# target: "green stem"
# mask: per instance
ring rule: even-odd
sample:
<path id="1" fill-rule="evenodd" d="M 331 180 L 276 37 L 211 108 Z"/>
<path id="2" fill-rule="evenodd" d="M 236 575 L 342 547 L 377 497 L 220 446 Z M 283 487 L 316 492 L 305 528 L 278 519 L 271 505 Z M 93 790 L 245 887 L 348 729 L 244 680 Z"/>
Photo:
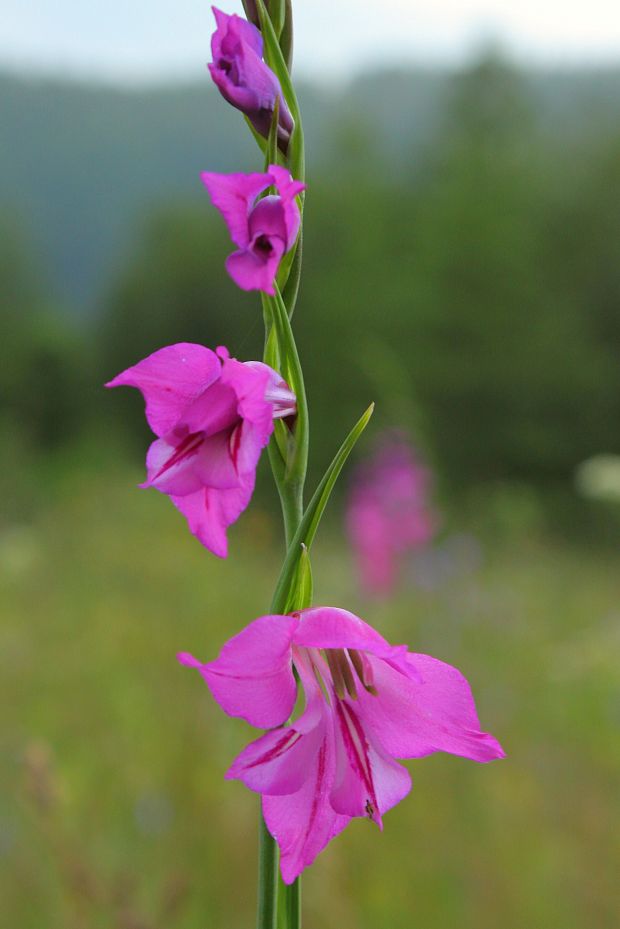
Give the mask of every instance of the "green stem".
<path id="1" fill-rule="evenodd" d="M 285 908 L 287 929 L 301 929 L 301 879 L 299 876 L 292 884 L 285 887 Z"/>
<path id="2" fill-rule="evenodd" d="M 278 853 L 277 844 L 268 831 L 261 812 L 259 827 L 259 857 L 258 890 L 257 929 L 277 929 L 278 873 Z"/>
<path id="3" fill-rule="evenodd" d="M 284 886 L 278 872 L 278 864 L 279 856 L 276 842 L 267 829 L 264 819 L 261 812 L 259 827 L 259 861 L 257 929 L 278 929 L 278 892 L 284 901 L 285 929 L 301 929 L 300 895 L 300 882 L 298 878 L 290 887 Z M 287 485 L 282 485 L 274 471 L 281 500 L 287 550 L 292 539 L 298 530 L 303 516 L 303 506 L 301 493 L 290 494 L 286 492 Z M 280 455 L 276 446 L 271 442 L 270 454 Z"/>
<path id="4" fill-rule="evenodd" d="M 287 551 L 293 538 L 298 534 L 303 517 L 303 496 L 308 444 L 308 414 L 302 372 L 286 307 L 278 291 L 275 300 L 263 297 L 265 329 L 265 362 L 273 363 L 272 353 L 274 348 L 270 343 L 271 328 L 275 325 L 278 337 L 277 348 L 280 363 L 296 388 L 298 412 L 295 433 L 296 453 L 293 460 L 295 466 L 290 473 L 288 460 L 284 460 L 282 450 L 273 437 L 269 445 L 269 457 L 282 508 L 286 547 Z M 300 929 L 301 923 L 299 879 L 289 887 L 284 885 L 278 873 L 278 848 L 261 815 L 259 848 L 258 917 L 257 929 L 276 929 L 283 926 L 287 929 Z M 277 611 L 273 602 L 272 611 Z M 278 899 L 281 905 L 279 914 Z"/>
<path id="5" fill-rule="evenodd" d="M 299 533 L 303 518 L 303 494 L 307 465 L 309 437 L 307 403 L 302 371 L 290 322 L 297 298 L 301 271 L 301 231 L 290 274 L 284 274 L 283 285 L 290 279 L 283 298 L 277 286 L 275 298 L 263 297 L 263 309 L 265 325 L 265 362 L 272 365 L 277 360 L 277 367 L 297 396 L 297 413 L 293 437 L 283 428 L 273 436 L 269 446 L 269 458 L 281 502 L 287 554 L 292 541 Z M 296 125 L 288 152 L 289 167 L 295 179 L 303 181 L 305 170 L 304 138 L 298 103 L 289 73 L 292 50 L 292 0 L 282 0 L 271 7 L 281 13 L 276 31 L 263 0 L 255 0 L 265 45 L 266 59 L 279 77 Z M 261 815 L 259 853 L 259 888 L 258 929 L 277 929 L 278 925 L 287 929 L 301 929 L 300 884 L 299 878 L 290 886 L 285 886 L 278 873 L 278 849 Z M 278 115 L 276 110 L 271 149 L 277 154 L 277 125 Z M 270 339 L 270 334 L 276 337 L 277 348 Z"/>

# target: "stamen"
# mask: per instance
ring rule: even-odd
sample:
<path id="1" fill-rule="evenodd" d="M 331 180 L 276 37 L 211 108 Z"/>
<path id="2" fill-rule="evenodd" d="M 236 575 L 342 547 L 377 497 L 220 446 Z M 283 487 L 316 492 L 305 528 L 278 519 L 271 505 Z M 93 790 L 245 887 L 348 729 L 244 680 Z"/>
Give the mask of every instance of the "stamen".
<path id="1" fill-rule="evenodd" d="M 378 692 L 373 683 L 368 680 L 367 668 L 365 666 L 364 658 L 357 650 L 349 649 L 348 653 L 354 668 L 359 679 L 367 692 L 374 696 L 378 696 Z"/>
<path id="2" fill-rule="evenodd" d="M 329 691 L 327 687 L 319 669 L 316 664 L 312 661 L 312 667 L 315 677 L 323 695 L 328 705 L 331 705 L 331 699 L 330 701 Z"/>
<path id="3" fill-rule="evenodd" d="M 337 696 L 342 700 L 345 696 L 345 691 L 353 700 L 357 700 L 357 692 L 355 682 L 347 656 L 346 651 L 341 649 L 325 649 L 326 656 L 332 677 Z"/>
<path id="4" fill-rule="evenodd" d="M 335 691 L 339 699 L 344 699 L 345 693 L 345 682 L 340 667 L 338 659 L 339 649 L 325 649 L 325 653 L 331 674 Z"/>
<path id="5" fill-rule="evenodd" d="M 343 675 L 346 688 L 349 695 L 353 700 L 357 700 L 357 692 L 354 677 L 348 660 L 346 651 L 342 651 L 340 654 L 339 659 Z"/>

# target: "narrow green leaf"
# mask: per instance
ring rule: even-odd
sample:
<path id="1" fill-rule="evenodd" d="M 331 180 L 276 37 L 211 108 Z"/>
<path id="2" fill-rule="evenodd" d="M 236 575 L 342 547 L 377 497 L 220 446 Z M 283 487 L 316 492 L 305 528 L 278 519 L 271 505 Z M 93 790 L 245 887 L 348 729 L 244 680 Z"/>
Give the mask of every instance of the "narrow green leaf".
<path id="1" fill-rule="evenodd" d="M 350 453 L 366 427 L 372 415 L 374 408 L 373 402 L 353 428 L 341 446 L 318 486 L 305 512 L 299 527 L 292 540 L 277 584 L 271 607 L 273 613 L 284 613 L 296 576 L 297 568 L 304 549 L 309 553 L 314 538 L 334 486 Z"/>

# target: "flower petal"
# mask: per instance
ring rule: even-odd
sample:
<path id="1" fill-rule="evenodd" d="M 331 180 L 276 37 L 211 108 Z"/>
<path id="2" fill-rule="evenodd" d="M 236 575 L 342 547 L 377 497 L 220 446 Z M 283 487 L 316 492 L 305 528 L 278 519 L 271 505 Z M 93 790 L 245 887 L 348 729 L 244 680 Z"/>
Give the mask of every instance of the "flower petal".
<path id="1" fill-rule="evenodd" d="M 263 813 L 267 827 L 279 845 L 281 874 L 285 883 L 290 884 L 310 864 L 332 839 L 344 829 L 350 820 L 349 816 L 337 814 L 331 805 L 329 797 L 333 785 L 335 766 L 333 736 L 328 726 L 323 739 L 308 771 L 308 775 L 301 789 L 293 794 L 282 796 L 263 796 Z"/>
<path id="2" fill-rule="evenodd" d="M 235 252 L 228 257 L 225 262 L 226 269 L 232 279 L 242 290 L 249 291 L 258 290 L 266 293 L 271 296 L 275 296 L 275 289 L 274 284 L 280 260 L 284 251 L 283 243 L 278 239 L 273 239 L 274 248 L 270 255 L 265 257 L 247 249 Z"/>
<path id="3" fill-rule="evenodd" d="M 256 370 L 265 372 L 268 378 L 264 399 L 273 406 L 273 418 L 284 418 L 296 414 L 296 397 L 294 393 L 280 374 L 269 366 L 259 361 L 244 362 L 245 366 Z"/>
<path id="4" fill-rule="evenodd" d="M 291 249 L 297 237 L 301 220 L 300 211 L 295 198 L 307 187 L 304 183 L 293 179 L 286 169 L 277 165 L 271 165 L 268 170 L 281 197 L 286 229 L 286 252 Z"/>
<path id="5" fill-rule="evenodd" d="M 184 441 L 177 445 L 169 445 L 165 439 L 159 439 L 152 443 L 147 454 L 148 480 L 142 486 L 153 486 L 164 493 L 177 496 L 185 496 L 196 492 L 205 486 L 211 490 L 227 490 L 240 487 L 242 483 L 231 450 L 231 436 L 229 432 L 222 432 L 205 438 L 200 434 L 189 434 Z"/>
<path id="6" fill-rule="evenodd" d="M 409 679 L 401 671 L 370 655 L 377 697 L 361 690 L 359 694 L 360 708 L 364 722 L 385 751 L 390 755 L 403 758 L 420 757 L 438 751 L 443 751 L 481 762 L 487 762 L 505 756 L 502 748 L 492 735 L 481 731 L 470 688 L 466 680 L 457 669 L 429 656 L 409 653 L 406 658 L 411 671 Z"/>
<path id="7" fill-rule="evenodd" d="M 250 501 L 254 487 L 255 473 L 240 476 L 241 484 L 238 488 L 219 490 L 204 487 L 195 493 L 184 495 L 171 494 L 171 500 L 187 519 L 190 530 L 201 542 L 205 547 L 218 556 L 223 558 L 227 557 L 227 544 L 226 529 L 237 520 Z"/>
<path id="8" fill-rule="evenodd" d="M 256 620 L 225 644 L 218 658 L 212 662 L 200 665 L 200 670 L 214 698 L 228 715 L 243 718 L 256 728 L 270 728 L 281 725 L 291 714 L 296 698 L 296 686 L 291 666 L 291 637 L 296 621 L 289 616 L 267 615 Z"/>
<path id="9" fill-rule="evenodd" d="M 214 206 L 220 211 L 228 226 L 232 241 L 240 248 L 244 249 L 249 245 L 250 239 L 248 227 L 248 217 L 256 197 L 272 183 L 272 177 L 268 174 L 252 173 L 248 174 L 242 173 L 224 174 L 205 172 L 200 177 L 207 188 Z"/>
<path id="10" fill-rule="evenodd" d="M 165 439 L 157 439 L 151 444 L 147 453 L 146 463 L 147 467 L 147 480 L 140 486 L 145 487 L 154 487 L 163 493 L 184 496 L 195 493 L 203 487 L 203 482 L 194 466 L 201 445 L 203 440 L 200 434 L 188 434 L 184 440 L 173 445 Z"/>
<path id="11" fill-rule="evenodd" d="M 264 447 L 273 429 L 273 408 L 266 398 L 267 387 L 269 382 L 269 374 L 266 366 L 257 368 L 241 363 L 235 359 L 222 355 L 222 384 L 231 387 L 236 394 L 238 414 L 244 421 L 256 427 Z M 216 350 L 220 355 L 220 349 Z"/>
<path id="12" fill-rule="evenodd" d="M 201 345 L 190 343 L 178 343 L 158 350 L 106 383 L 105 387 L 128 386 L 135 387 L 141 391 L 146 402 L 146 418 L 153 432 L 160 437 L 172 429 L 181 417 L 184 410 L 208 387 L 217 380 L 220 374 L 220 364 L 214 352 Z"/>
<path id="13" fill-rule="evenodd" d="M 251 23 L 236 14 L 227 14 L 212 5 L 212 9 L 216 22 L 216 31 L 212 34 L 211 45 L 212 54 L 216 61 L 221 55 L 228 56 L 233 53 L 239 42 L 244 42 L 260 56 L 262 56 L 263 48 L 263 40 L 259 29 Z"/>
<path id="14" fill-rule="evenodd" d="M 312 607 L 299 612 L 300 623 L 295 634 L 295 644 L 300 646 L 322 648 L 338 648 L 362 650 L 383 658 L 391 659 L 403 654 L 406 649 L 402 646 L 392 646 L 374 629 L 358 617 L 346 610 L 329 607 Z"/>
<path id="15" fill-rule="evenodd" d="M 233 386 L 226 382 L 221 376 L 218 381 L 214 383 L 191 403 L 184 412 L 180 423 L 191 432 L 202 432 L 207 436 L 213 435 L 231 427 L 235 425 L 239 417 L 238 404 L 238 398 Z"/>
<path id="16" fill-rule="evenodd" d="M 366 816 L 382 828 L 381 815 L 405 797 L 411 788 L 411 779 L 408 771 L 385 753 L 375 742 L 365 728 L 357 708 L 349 700 L 336 702 L 334 709 L 336 736 L 337 770 L 335 786 L 331 794 L 331 802 L 336 812 L 352 816 Z"/>
<path id="17" fill-rule="evenodd" d="M 240 779 L 250 789 L 266 795 L 286 795 L 298 792 L 308 777 L 325 736 L 326 721 L 323 709 L 324 703 L 320 695 L 310 703 L 302 716 L 292 725 L 271 731 L 248 745 L 233 763 L 226 776 L 230 779 Z"/>
<path id="18" fill-rule="evenodd" d="M 257 236 L 278 237 L 285 243 L 287 239 L 287 227 L 282 199 L 278 196 L 268 195 L 259 200 L 250 212 L 248 223 L 249 234 L 251 239 Z"/>

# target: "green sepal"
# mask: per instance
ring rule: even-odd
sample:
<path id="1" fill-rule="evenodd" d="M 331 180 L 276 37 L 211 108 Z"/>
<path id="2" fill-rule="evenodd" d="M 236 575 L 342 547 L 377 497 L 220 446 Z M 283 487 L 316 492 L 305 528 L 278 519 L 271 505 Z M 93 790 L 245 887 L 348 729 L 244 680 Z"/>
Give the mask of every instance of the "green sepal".
<path id="1" fill-rule="evenodd" d="M 277 279 L 287 311 L 290 320 L 292 319 L 296 304 L 300 286 L 303 250 L 303 225 L 301 225 L 296 243 L 292 250 L 286 255 L 279 268 Z"/>
<path id="2" fill-rule="evenodd" d="M 268 365 L 275 370 L 280 370 L 280 357 L 277 331 L 273 325 L 272 316 L 268 308 L 264 308 L 264 321 L 266 334 L 263 358 L 264 363 Z"/>
<path id="3" fill-rule="evenodd" d="M 255 0 L 242 0 L 242 4 L 248 20 L 254 24 L 254 25 L 259 26 L 259 22 L 258 15 L 254 1 Z"/>
<path id="4" fill-rule="evenodd" d="M 280 47 L 289 72 L 291 71 L 293 50 L 293 23 L 292 4 L 291 0 L 285 0 L 285 18 L 283 27 L 279 37 Z"/>
<path id="5" fill-rule="evenodd" d="M 303 486 L 307 465 L 309 437 L 309 425 L 308 410 L 302 370 L 293 333 L 287 311 L 277 286 L 275 296 L 262 294 L 263 308 L 265 317 L 270 320 L 272 329 L 277 341 L 277 352 L 279 364 L 272 364 L 280 373 L 296 396 L 297 412 L 293 429 L 293 439 L 289 448 L 289 456 L 286 463 L 285 479 L 288 483 Z M 274 355 L 273 346 L 269 344 L 273 332 L 270 330 L 266 345 L 270 350 L 270 358 Z"/>
<path id="6" fill-rule="evenodd" d="M 265 154 L 267 150 L 267 140 L 263 136 L 258 133 L 247 116 L 244 113 L 244 119 L 261 152 Z"/>
<path id="7" fill-rule="evenodd" d="M 313 578 L 309 552 L 306 546 L 302 543 L 301 548 L 301 552 L 289 590 L 289 595 L 286 601 L 284 611 L 286 614 L 307 608 L 312 605 L 313 595 Z"/>
<path id="8" fill-rule="evenodd" d="M 278 129 L 279 121 L 280 97 L 276 99 L 270 127 L 269 134 L 265 148 L 265 171 L 266 173 L 270 166 L 278 164 Z"/>
<path id="9" fill-rule="evenodd" d="M 295 583 L 299 564 L 303 552 L 309 553 L 321 519 L 337 479 L 350 453 L 366 427 L 372 415 L 374 408 L 374 402 L 368 408 L 347 436 L 319 484 L 290 543 L 282 570 L 275 591 L 271 608 L 272 613 L 284 613 Z"/>
<path id="10" fill-rule="evenodd" d="M 268 14 L 272 23 L 274 31 L 279 41 L 284 28 L 286 16 L 286 7 L 285 0 L 270 0 L 269 5 L 269 10 Z"/>

